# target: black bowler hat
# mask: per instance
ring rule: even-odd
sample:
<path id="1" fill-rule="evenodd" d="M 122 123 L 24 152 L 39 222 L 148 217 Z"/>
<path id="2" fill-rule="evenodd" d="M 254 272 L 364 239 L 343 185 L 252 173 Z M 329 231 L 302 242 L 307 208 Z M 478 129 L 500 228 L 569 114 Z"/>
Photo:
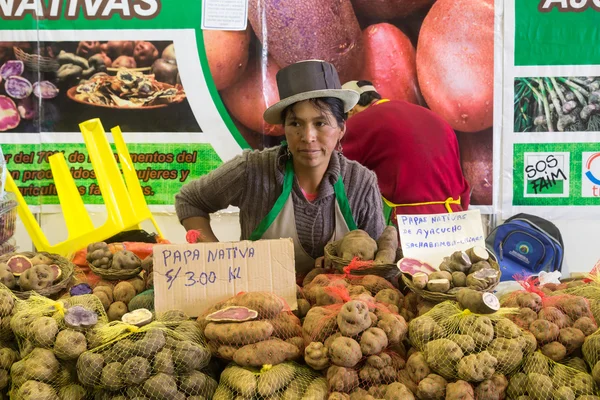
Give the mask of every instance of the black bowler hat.
<path id="1" fill-rule="evenodd" d="M 279 124 L 283 123 L 282 115 L 283 110 L 290 105 L 308 99 L 326 97 L 333 97 L 342 100 L 344 104 L 344 111 L 348 113 L 357 103 L 360 96 L 356 91 L 344 89 L 343 90 L 336 70 L 333 65 L 327 62 L 318 60 L 299 61 L 280 70 L 276 76 L 280 101 L 270 107 L 264 112 L 263 117 L 266 122 L 272 124 Z"/>

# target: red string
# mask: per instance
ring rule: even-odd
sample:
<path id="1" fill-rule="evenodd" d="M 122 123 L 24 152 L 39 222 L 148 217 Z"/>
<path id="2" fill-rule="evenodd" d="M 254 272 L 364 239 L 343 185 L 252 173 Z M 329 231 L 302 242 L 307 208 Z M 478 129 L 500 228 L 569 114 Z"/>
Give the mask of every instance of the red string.
<path id="1" fill-rule="evenodd" d="M 189 230 L 186 234 L 186 241 L 191 244 L 199 243 L 205 237 L 200 230 Z"/>
<path id="2" fill-rule="evenodd" d="M 365 269 L 370 268 L 373 266 L 373 260 L 365 261 L 360 260 L 358 257 L 354 257 L 352 260 L 343 270 L 345 274 L 350 275 L 352 271 Z"/>

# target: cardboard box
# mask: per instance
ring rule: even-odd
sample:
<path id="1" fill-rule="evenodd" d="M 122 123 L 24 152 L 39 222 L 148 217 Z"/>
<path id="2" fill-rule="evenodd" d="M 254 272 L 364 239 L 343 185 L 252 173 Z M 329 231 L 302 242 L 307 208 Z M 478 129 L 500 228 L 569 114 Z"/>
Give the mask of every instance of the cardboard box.
<path id="1" fill-rule="evenodd" d="M 293 311 L 297 309 L 295 267 L 293 241 L 289 239 L 211 243 L 171 245 L 156 245 L 153 254 L 154 270 L 155 310 L 159 313 L 171 310 L 181 310 L 193 317 L 197 317 L 214 304 L 242 292 L 250 292 L 265 291 L 277 294 L 285 300 Z"/>

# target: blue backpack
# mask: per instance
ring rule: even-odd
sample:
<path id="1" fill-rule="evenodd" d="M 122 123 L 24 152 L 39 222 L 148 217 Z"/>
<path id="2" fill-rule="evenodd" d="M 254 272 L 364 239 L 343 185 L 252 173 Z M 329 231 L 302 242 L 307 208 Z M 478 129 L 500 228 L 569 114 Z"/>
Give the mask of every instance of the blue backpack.
<path id="1" fill-rule="evenodd" d="M 502 274 L 501 281 L 512 280 L 514 274 L 529 275 L 536 275 L 543 271 L 549 272 L 556 271 L 561 271 L 564 252 L 563 240 L 559 229 L 549 221 L 537 216 L 521 213 L 510 218 L 494 229 L 486 239 L 486 247 L 496 255 Z"/>

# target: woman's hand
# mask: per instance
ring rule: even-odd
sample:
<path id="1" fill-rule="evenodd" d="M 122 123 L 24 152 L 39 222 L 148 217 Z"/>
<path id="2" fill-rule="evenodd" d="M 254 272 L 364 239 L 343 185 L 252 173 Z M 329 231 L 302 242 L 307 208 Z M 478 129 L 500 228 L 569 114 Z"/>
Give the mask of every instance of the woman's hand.
<path id="1" fill-rule="evenodd" d="M 332 267 L 332 265 L 331 260 L 327 259 L 323 256 L 319 257 L 315 260 L 315 268 L 320 268 L 331 269 Z"/>
<path id="2" fill-rule="evenodd" d="M 197 242 L 219 242 L 218 238 L 215 235 L 210 225 L 210 221 L 208 218 L 200 217 L 191 217 L 182 221 L 183 225 L 187 232 L 193 231 L 197 231 L 200 233 L 193 235 Z"/>

